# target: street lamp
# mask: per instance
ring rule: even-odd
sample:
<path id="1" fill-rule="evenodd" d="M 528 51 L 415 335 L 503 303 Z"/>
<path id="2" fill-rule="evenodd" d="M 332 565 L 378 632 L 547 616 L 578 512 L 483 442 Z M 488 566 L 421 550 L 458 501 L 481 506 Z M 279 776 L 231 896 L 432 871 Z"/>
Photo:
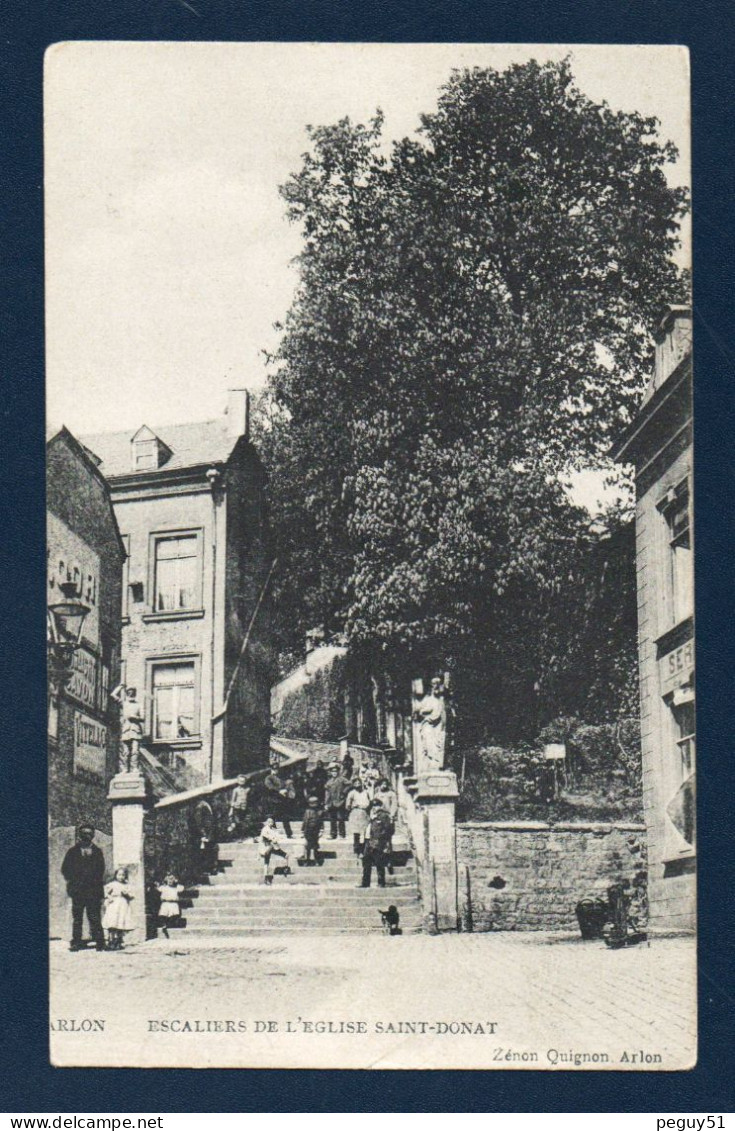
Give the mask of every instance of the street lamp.
<path id="1" fill-rule="evenodd" d="M 69 679 L 73 654 L 80 644 L 83 623 L 90 610 L 78 599 L 76 582 L 68 581 L 59 584 L 64 600 L 48 607 L 47 613 L 48 641 L 49 680 L 53 694 L 57 694 Z"/>

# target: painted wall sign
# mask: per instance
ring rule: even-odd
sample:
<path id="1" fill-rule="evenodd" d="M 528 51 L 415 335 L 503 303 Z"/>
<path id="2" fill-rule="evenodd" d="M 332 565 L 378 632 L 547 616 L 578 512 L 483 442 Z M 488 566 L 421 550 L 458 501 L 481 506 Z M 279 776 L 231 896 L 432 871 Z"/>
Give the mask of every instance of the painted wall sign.
<path id="1" fill-rule="evenodd" d="M 682 685 L 690 679 L 694 668 L 694 641 L 691 639 L 662 658 L 659 663 L 662 687 L 668 690 Z"/>
<path id="2" fill-rule="evenodd" d="M 73 770 L 75 775 L 81 771 L 86 774 L 90 774 L 104 781 L 106 777 L 107 743 L 108 735 L 107 726 L 91 718 L 79 711 L 74 712 L 74 741 Z"/>
<path id="3" fill-rule="evenodd" d="M 50 605 L 64 598 L 58 586 L 63 582 L 72 581 L 76 583 L 79 597 L 90 610 L 84 622 L 83 637 L 94 646 L 99 645 L 99 594 L 100 560 L 99 555 L 61 520 L 49 511 L 47 515 L 47 600 Z"/>
<path id="4" fill-rule="evenodd" d="M 65 689 L 68 696 L 89 707 L 97 707 L 97 678 L 98 662 L 95 656 L 80 647 L 74 652 L 71 665 L 72 673 Z"/>

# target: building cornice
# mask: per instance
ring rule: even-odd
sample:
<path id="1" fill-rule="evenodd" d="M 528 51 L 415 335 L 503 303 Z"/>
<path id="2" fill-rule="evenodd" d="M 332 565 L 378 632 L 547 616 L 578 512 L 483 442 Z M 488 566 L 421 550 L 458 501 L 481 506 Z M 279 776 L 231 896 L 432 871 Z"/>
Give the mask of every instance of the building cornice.
<path id="1" fill-rule="evenodd" d="M 185 490 L 209 493 L 210 489 L 207 472 L 214 468 L 220 472 L 226 467 L 226 461 L 214 461 L 186 467 L 170 469 L 164 468 L 152 471 L 132 473 L 108 477 L 109 488 L 115 498 L 124 495 L 129 498 L 152 497 L 178 493 Z"/>
<path id="2" fill-rule="evenodd" d="M 684 358 L 665 382 L 642 407 L 640 411 L 612 447 L 610 453 L 614 461 L 626 463 L 634 463 L 638 454 L 650 435 L 684 390 L 691 377 L 691 354 Z"/>

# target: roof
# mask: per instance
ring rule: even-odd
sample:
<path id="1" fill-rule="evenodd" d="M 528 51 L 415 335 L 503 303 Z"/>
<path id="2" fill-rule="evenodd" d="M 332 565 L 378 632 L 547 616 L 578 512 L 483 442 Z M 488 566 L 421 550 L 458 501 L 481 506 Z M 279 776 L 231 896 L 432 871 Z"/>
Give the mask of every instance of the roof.
<path id="1" fill-rule="evenodd" d="M 610 455 L 616 462 L 635 462 L 642 437 L 648 432 L 651 422 L 665 410 L 667 404 L 676 403 L 677 394 L 680 399 L 683 392 L 689 394 L 688 408 L 691 415 L 691 392 L 686 380 L 691 376 L 692 354 L 687 353 L 668 377 L 643 404 L 639 412 L 616 440 L 609 450 Z"/>
<path id="2" fill-rule="evenodd" d="M 159 470 L 168 470 L 227 461 L 238 439 L 229 436 L 226 416 L 219 419 L 202 422 L 156 427 L 149 429 L 171 450 L 172 454 Z M 133 474 L 131 459 L 131 443 L 134 436 L 142 430 L 138 428 L 117 432 L 112 432 L 80 437 L 81 443 L 101 460 L 101 471 L 108 477 Z M 152 470 L 137 473 L 143 476 L 157 473 Z"/>
<path id="3" fill-rule="evenodd" d="M 120 534 L 119 527 L 110 496 L 109 485 L 99 468 L 97 459 L 63 424 L 59 430 L 47 429 L 47 448 L 59 443 L 64 443 L 82 463 L 85 468 L 95 477 L 104 489 L 104 494 L 115 533 L 115 537 L 123 560 L 128 556 Z"/>

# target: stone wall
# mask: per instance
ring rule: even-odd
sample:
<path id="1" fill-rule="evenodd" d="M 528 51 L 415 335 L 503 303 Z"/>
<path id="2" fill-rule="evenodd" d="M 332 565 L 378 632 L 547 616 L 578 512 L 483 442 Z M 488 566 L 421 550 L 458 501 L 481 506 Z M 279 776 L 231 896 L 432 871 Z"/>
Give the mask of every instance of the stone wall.
<path id="1" fill-rule="evenodd" d="M 482 822 L 456 825 L 460 916 L 464 928 L 476 931 L 505 930 L 577 930 L 575 907 L 580 898 L 590 894 L 604 894 L 608 885 L 620 879 L 632 879 L 636 872 L 646 867 L 645 826 L 637 824 L 571 824 L 551 826 L 541 822 Z"/>
<path id="2" fill-rule="evenodd" d="M 669 463 L 648 490 L 643 491 L 639 480 L 636 514 L 638 576 L 638 631 L 641 698 L 641 734 L 644 812 L 648 831 L 649 857 L 649 897 L 651 921 L 662 928 L 693 929 L 695 925 L 696 901 L 695 852 L 677 832 L 668 816 L 667 809 L 683 780 L 676 740 L 680 736 L 672 712 L 663 697 L 664 692 L 671 694 L 672 686 L 662 686 L 661 671 L 668 657 L 662 651 L 659 640 L 674 626 L 673 614 L 666 602 L 667 586 L 662 570 L 669 566 L 666 523 L 656 503 L 691 472 L 692 455 L 690 446 L 677 454 L 674 445 L 663 452 Z M 687 431 L 678 442 L 692 439 Z M 689 673 L 683 673 L 682 683 Z"/>

